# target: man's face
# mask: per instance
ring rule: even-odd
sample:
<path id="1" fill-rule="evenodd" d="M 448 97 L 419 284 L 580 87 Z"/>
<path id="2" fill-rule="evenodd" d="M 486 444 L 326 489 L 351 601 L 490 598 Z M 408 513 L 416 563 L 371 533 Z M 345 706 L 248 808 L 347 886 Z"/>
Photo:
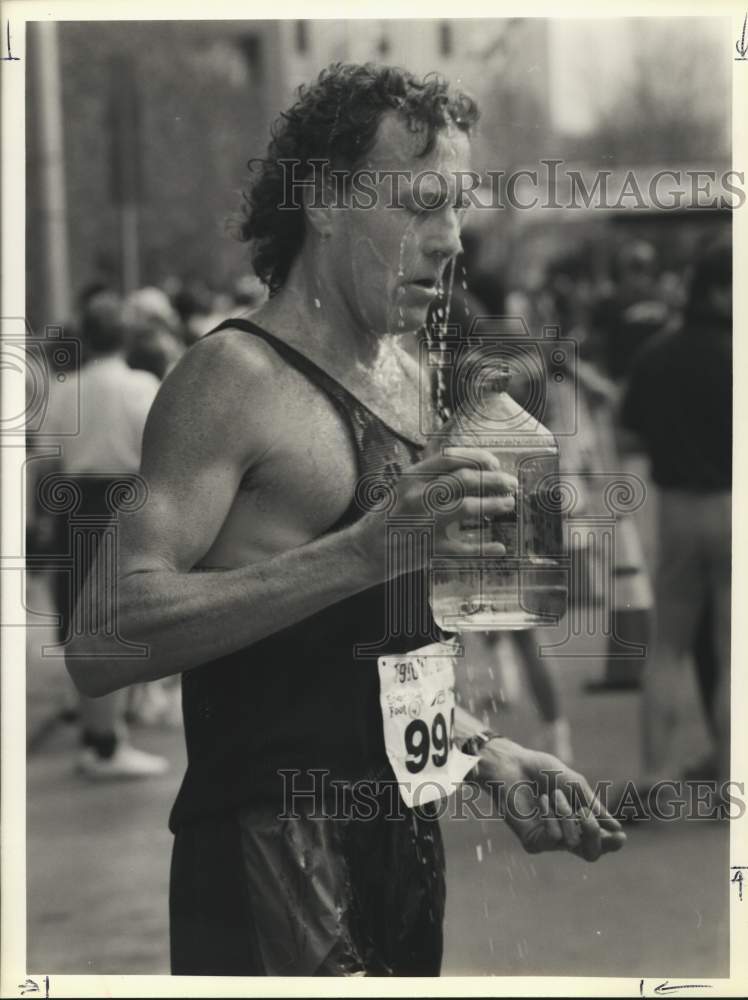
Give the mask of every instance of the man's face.
<path id="1" fill-rule="evenodd" d="M 330 266 L 327 270 L 358 325 L 369 334 L 414 332 L 424 325 L 430 305 L 435 301 L 449 262 L 461 249 L 459 236 L 464 209 L 456 203 L 460 193 L 459 173 L 469 170 L 469 142 L 466 135 L 453 125 L 439 131 L 432 151 L 421 157 L 425 142 L 425 132 L 412 132 L 397 114 L 385 114 L 380 124 L 375 145 L 359 170 L 375 172 L 375 178 L 366 177 L 367 193 L 348 192 L 346 207 L 332 211 L 332 233 L 329 242 Z"/>

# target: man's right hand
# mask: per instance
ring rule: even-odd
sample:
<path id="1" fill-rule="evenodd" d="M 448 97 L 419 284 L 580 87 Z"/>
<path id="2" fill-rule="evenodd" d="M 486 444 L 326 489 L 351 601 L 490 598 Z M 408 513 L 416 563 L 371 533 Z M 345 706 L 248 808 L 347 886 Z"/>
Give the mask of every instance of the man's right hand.
<path id="1" fill-rule="evenodd" d="M 362 492 L 362 502 L 370 500 L 374 508 L 352 527 L 358 547 L 377 569 L 381 578 L 422 567 L 429 556 L 425 546 L 415 546 L 409 551 L 405 566 L 402 559 L 388 559 L 386 526 L 388 522 L 413 520 L 414 527 L 420 522 L 433 523 L 433 555 L 448 555 L 493 557 L 505 554 L 505 547 L 490 536 L 490 519 L 513 512 L 518 484 L 516 477 L 503 471 L 499 459 L 487 449 L 450 447 L 447 454 L 433 455 L 408 468 L 393 482 L 371 482 Z"/>

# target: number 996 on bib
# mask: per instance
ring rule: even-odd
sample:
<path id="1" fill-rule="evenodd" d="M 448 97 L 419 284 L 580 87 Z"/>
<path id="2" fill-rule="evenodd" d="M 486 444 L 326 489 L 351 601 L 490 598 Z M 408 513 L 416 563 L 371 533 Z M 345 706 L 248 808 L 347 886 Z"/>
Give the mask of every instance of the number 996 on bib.
<path id="1" fill-rule="evenodd" d="M 454 673 L 455 659 L 453 647 L 437 643 L 405 655 L 380 657 L 378 663 L 380 682 L 380 696 L 386 752 L 399 784 L 401 796 L 408 806 L 419 805 L 448 796 L 476 761 L 453 746 L 454 724 Z"/>

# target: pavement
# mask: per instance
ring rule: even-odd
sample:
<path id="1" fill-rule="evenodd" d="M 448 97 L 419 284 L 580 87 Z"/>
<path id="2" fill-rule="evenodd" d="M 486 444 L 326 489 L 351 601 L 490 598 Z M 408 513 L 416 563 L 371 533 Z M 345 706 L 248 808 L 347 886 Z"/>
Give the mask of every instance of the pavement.
<path id="1" fill-rule="evenodd" d="M 623 851 L 591 865 L 567 854 L 526 855 L 501 821 L 453 818 L 442 821 L 447 850 L 448 890 L 444 975 L 510 975 L 714 978 L 728 975 L 729 823 L 711 820 L 635 823 L 628 827 L 629 841 Z M 168 775 L 139 782 L 92 784 L 74 774 L 76 727 L 66 723 L 48 724 L 71 695 L 61 660 L 39 656 L 40 644 L 50 638 L 41 627 L 30 632 L 28 664 L 28 733 L 37 740 L 28 760 L 27 864 L 28 906 L 28 969 L 51 973 L 168 974 L 168 875 L 171 838 L 165 823 L 184 769 L 185 755 L 181 729 L 138 728 L 132 733 L 135 745 L 168 757 L 172 767 Z M 558 674 L 575 744 L 576 767 L 591 778 L 623 779 L 637 773 L 639 744 L 637 693 L 587 694 L 584 682 L 601 677 L 602 661 L 586 643 L 585 655 L 559 661 Z M 490 709 L 489 723 L 530 746 L 539 736 L 537 714 L 521 678 L 512 705 Z M 707 745 L 690 674 L 685 674 L 687 712 L 682 725 L 683 751 L 696 757 Z M 473 638 L 466 661 L 472 666 L 468 693 L 480 704 L 496 666 L 489 650 Z M 49 599 L 43 578 L 31 582 L 29 606 L 40 611 Z"/>

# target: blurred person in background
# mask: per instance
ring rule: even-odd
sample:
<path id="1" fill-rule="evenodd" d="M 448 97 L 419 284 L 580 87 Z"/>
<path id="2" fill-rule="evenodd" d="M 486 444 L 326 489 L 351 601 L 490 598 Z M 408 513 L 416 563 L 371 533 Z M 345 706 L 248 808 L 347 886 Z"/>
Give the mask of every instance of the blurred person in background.
<path id="1" fill-rule="evenodd" d="M 542 262 L 534 260 L 520 287 L 514 288 L 508 297 L 507 313 L 520 316 L 534 335 L 533 342 L 542 355 L 543 387 L 531 386 L 529 372 L 516 371 L 508 391 L 541 422 L 558 435 L 560 473 L 569 478 L 577 498 L 573 515 L 579 518 L 594 512 L 597 499 L 589 487 L 589 475 L 615 468 L 615 460 L 611 450 L 613 408 L 617 390 L 595 363 L 580 356 L 588 343 L 592 293 L 588 264 L 582 254 L 569 254 Z M 497 649 L 514 642 L 542 720 L 541 745 L 561 759 L 571 763 L 574 756 L 571 726 L 565 712 L 558 677 L 558 663 L 552 656 L 541 655 L 542 631 L 534 630 L 500 638 Z M 590 532 L 572 532 L 570 536 L 576 548 L 570 554 L 576 566 L 571 578 L 577 585 L 570 594 L 570 601 L 598 601 L 603 583 L 601 566 L 595 564 L 587 547 Z M 555 339 L 539 337 L 545 326 L 559 327 L 562 340 L 572 340 L 577 346 L 577 358 L 563 351 L 564 362 L 553 362 L 551 356 L 557 346 Z M 505 670 L 511 670 L 512 657 L 505 654 Z M 563 378 L 559 382 L 549 376 L 552 369 Z M 567 433 L 572 417 L 576 432 Z M 534 408 L 530 400 L 539 401 Z"/>
<path id="2" fill-rule="evenodd" d="M 79 406 L 80 428 L 78 435 L 58 438 L 61 448 L 60 471 L 74 479 L 82 494 L 78 513 L 112 517 L 105 501 L 108 485 L 120 475 L 138 473 L 144 424 L 158 388 L 158 380 L 150 373 L 130 369 L 125 360 L 127 342 L 121 299 L 110 291 L 96 291 L 85 299 L 80 328 L 85 361 L 79 373 L 71 377 L 51 395 L 44 430 L 49 436 L 75 425 Z M 79 773 L 95 780 L 150 777 L 167 771 L 167 760 L 132 747 L 124 718 L 125 706 L 123 695 L 118 691 L 98 700 L 79 696 L 81 747 L 76 763 Z M 56 604 L 61 620 L 61 642 L 65 642 L 71 633 L 72 610 L 78 596 L 67 573 L 57 572 Z M 57 545 L 62 552 L 67 548 L 67 515 L 56 515 Z M 91 566 L 87 562 L 78 568 L 78 580 L 85 576 Z M 87 545 L 82 559 L 91 560 L 93 546 Z"/>
<path id="3" fill-rule="evenodd" d="M 169 283 L 171 290 L 171 300 L 181 322 L 184 341 L 188 346 L 198 341 L 217 325 L 238 310 L 249 316 L 267 300 L 267 289 L 255 275 L 250 273 L 238 278 L 230 287 L 217 291 L 212 290 L 203 279 L 188 279 L 176 286 L 178 279 L 172 279 Z"/>
<path id="4" fill-rule="evenodd" d="M 712 759 L 699 765 L 700 775 L 723 781 L 729 779 L 729 696 L 731 603 L 732 366 L 732 249 L 726 240 L 709 246 L 697 260 L 690 280 L 682 327 L 662 332 L 640 351 L 633 364 L 621 411 L 622 424 L 636 435 L 651 464 L 651 475 L 659 490 L 659 554 L 656 584 L 656 640 L 645 669 L 642 713 L 644 782 L 673 777 L 673 743 L 678 720 L 683 661 L 693 648 L 707 607 L 711 618 L 714 676 L 708 681 L 715 746 Z"/>
<path id="5" fill-rule="evenodd" d="M 161 382 L 185 351 L 185 345 L 179 316 L 165 292 L 155 287 L 145 287 L 129 294 L 124 302 L 123 321 L 126 329 L 127 349 L 126 360 L 131 368 L 150 372 Z"/>
<path id="6" fill-rule="evenodd" d="M 151 373 L 161 382 L 180 358 L 185 348 L 173 335 L 148 322 L 128 323 L 128 338 L 129 344 L 126 360 L 130 368 Z"/>
<path id="7" fill-rule="evenodd" d="M 594 358 L 610 379 L 619 381 L 627 376 L 634 356 L 650 337 L 661 330 L 668 320 L 669 311 L 658 282 L 657 254 L 653 246 L 644 240 L 633 240 L 623 245 L 617 256 L 614 272 L 614 281 L 610 292 L 597 303 L 594 313 L 591 331 L 596 339 L 591 345 Z"/>
<path id="8" fill-rule="evenodd" d="M 170 299 L 181 323 L 184 342 L 188 346 L 196 342 L 209 328 L 206 324 L 206 318 L 211 311 L 210 294 L 204 282 L 182 280 L 175 278 L 170 281 Z"/>

